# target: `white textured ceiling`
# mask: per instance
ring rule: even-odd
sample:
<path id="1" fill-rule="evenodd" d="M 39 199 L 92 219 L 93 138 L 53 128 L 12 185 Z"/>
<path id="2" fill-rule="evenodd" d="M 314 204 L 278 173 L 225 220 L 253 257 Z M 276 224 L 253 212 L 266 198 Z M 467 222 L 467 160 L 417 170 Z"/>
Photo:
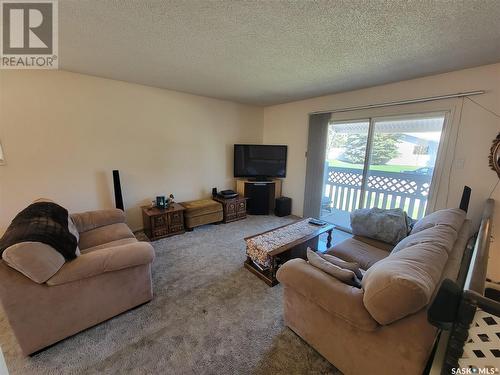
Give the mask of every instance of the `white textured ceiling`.
<path id="1" fill-rule="evenodd" d="M 500 61 L 500 0 L 360 1 L 222 1 L 194 0 L 176 1 L 142 0 L 59 0 L 60 69 L 258 105 L 268 105 L 412 78 Z"/>

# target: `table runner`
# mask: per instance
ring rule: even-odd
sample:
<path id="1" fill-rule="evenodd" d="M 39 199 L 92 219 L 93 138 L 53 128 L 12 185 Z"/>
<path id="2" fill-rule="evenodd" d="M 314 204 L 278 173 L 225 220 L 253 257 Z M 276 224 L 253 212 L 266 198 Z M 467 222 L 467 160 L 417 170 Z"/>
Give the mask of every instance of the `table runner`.
<path id="1" fill-rule="evenodd" d="M 247 255 L 255 262 L 264 267 L 270 267 L 270 258 L 268 254 L 269 252 L 310 234 L 317 230 L 320 227 L 307 223 L 311 218 L 307 218 L 286 226 L 271 231 L 246 240 L 247 248 Z"/>

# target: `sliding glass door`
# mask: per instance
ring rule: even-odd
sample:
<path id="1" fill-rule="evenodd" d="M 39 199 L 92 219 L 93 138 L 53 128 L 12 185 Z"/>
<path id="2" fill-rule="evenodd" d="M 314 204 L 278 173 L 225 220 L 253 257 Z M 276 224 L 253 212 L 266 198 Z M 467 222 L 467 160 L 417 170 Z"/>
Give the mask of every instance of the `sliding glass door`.
<path id="1" fill-rule="evenodd" d="M 338 225 L 348 227 L 350 222 L 349 213 L 358 208 L 361 201 L 363 186 L 363 170 L 370 124 L 370 119 L 348 122 L 334 122 L 329 124 L 325 167 L 324 186 L 324 193 L 321 204 L 321 211 L 322 219 L 333 222 Z"/>
<path id="2" fill-rule="evenodd" d="M 350 227 L 349 213 L 358 208 L 400 208 L 408 212 L 409 216 L 416 219 L 424 216 L 432 186 L 432 180 L 445 118 L 444 113 L 430 115 L 416 115 L 400 117 L 372 118 L 346 122 L 332 122 L 329 126 L 325 167 L 324 190 L 321 208 L 321 218 L 346 228 Z"/>

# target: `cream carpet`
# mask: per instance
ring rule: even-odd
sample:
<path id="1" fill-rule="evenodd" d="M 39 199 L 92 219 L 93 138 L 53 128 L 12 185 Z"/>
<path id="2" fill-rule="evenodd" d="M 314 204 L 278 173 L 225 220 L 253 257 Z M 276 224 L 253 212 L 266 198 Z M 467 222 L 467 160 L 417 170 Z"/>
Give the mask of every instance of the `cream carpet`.
<path id="1" fill-rule="evenodd" d="M 204 226 L 188 233 L 154 242 L 156 257 L 153 267 L 154 300 L 149 303 L 127 312 L 65 340 L 32 357 L 23 358 L 4 316 L 0 314 L 0 344 L 11 374 L 192 374 L 340 374 L 337 370 L 283 324 L 281 286 L 270 288 L 242 266 L 245 256 L 244 237 L 291 222 L 292 218 L 280 218 L 272 216 L 250 216 L 245 220 L 228 224 Z"/>

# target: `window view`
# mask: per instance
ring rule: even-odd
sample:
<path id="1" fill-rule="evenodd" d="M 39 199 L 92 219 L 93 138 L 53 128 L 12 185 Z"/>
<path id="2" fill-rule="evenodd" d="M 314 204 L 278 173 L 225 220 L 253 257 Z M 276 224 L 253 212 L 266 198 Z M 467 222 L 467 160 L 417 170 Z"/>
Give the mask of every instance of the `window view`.
<path id="1" fill-rule="evenodd" d="M 329 127 L 325 168 L 325 183 L 321 214 L 323 219 L 344 227 L 349 228 L 350 224 L 349 213 L 360 207 L 369 208 L 375 207 L 384 208 L 403 208 L 411 218 L 417 219 L 424 216 L 432 180 L 445 115 L 435 115 L 433 116 L 413 116 L 379 119 L 375 118 L 354 122 L 333 122 Z"/>

